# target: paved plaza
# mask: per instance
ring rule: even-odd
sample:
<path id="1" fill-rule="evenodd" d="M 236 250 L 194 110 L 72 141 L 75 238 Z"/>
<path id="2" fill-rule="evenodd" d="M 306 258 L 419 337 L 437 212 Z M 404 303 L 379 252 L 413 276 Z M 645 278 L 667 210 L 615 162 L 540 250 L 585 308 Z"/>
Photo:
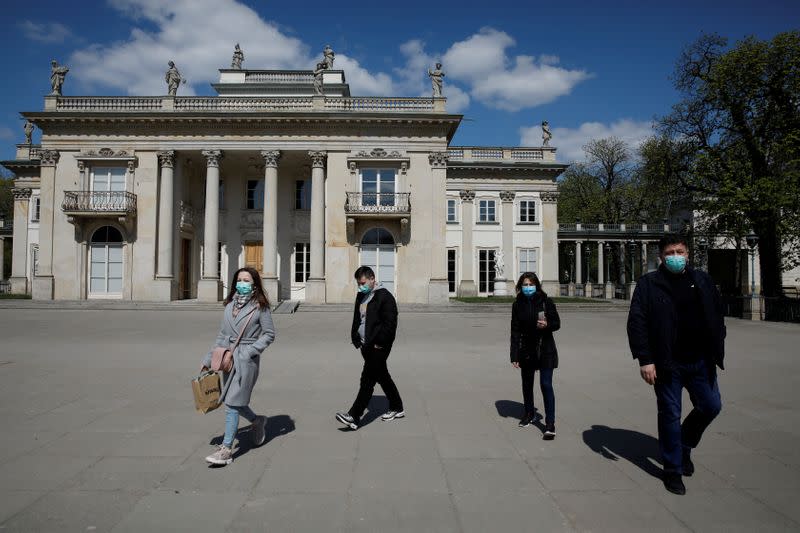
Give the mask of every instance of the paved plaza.
<path id="1" fill-rule="evenodd" d="M 169 310 L 104 310 L 0 309 L 0 529 L 7 531 L 414 531 L 783 531 L 800 529 L 800 415 L 795 402 L 800 385 L 800 326 L 728 320 L 728 369 L 720 378 L 724 408 L 694 455 L 697 473 L 686 481 L 688 493 L 682 497 L 666 492 L 659 478 L 655 394 L 642 381 L 627 348 L 624 312 L 562 309 L 562 330 L 556 334 L 562 365 L 555 373 L 557 439 L 543 442 L 540 428 L 517 428 L 521 407 L 520 378 L 508 361 L 509 310 L 462 313 L 403 312 L 390 366 L 405 403 L 407 418 L 389 423 L 376 418 L 388 406 L 379 388 L 361 430 L 341 431 L 333 413 L 349 407 L 357 388 L 362 358 L 349 344 L 350 313 L 334 310 L 276 315 L 277 341 L 264 355 L 252 407 L 269 416 L 267 444 L 250 450 L 245 423 L 234 464 L 222 469 L 208 467 L 203 459 L 222 438 L 223 412 L 195 413 L 189 382 L 216 333 L 221 316 L 220 310 Z M 537 407 L 543 406 L 537 384 Z"/>

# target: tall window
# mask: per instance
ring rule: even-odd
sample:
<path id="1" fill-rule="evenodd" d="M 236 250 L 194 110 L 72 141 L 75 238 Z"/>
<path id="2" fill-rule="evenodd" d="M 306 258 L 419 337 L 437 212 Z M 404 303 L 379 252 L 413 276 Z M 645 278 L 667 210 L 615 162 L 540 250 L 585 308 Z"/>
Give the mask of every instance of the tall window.
<path id="1" fill-rule="evenodd" d="M 537 249 L 526 249 L 524 248 L 519 250 L 519 275 L 525 272 L 529 272 L 538 273 L 538 264 Z"/>
<path id="2" fill-rule="evenodd" d="M 122 235 L 116 228 L 109 226 L 103 226 L 95 231 L 91 237 L 90 254 L 89 292 L 93 294 L 122 294 L 123 267 L 123 254 Z"/>
<path id="3" fill-rule="evenodd" d="M 247 180 L 247 186 L 246 209 L 263 209 L 264 205 L 264 180 Z"/>
<path id="4" fill-rule="evenodd" d="M 496 204 L 495 200 L 479 200 L 479 216 L 478 221 L 484 223 L 489 223 L 496 222 Z"/>
<path id="5" fill-rule="evenodd" d="M 41 200 L 40 196 L 33 196 L 31 199 L 31 222 L 39 222 L 40 218 L 40 210 Z"/>
<path id="6" fill-rule="evenodd" d="M 297 283 L 305 283 L 309 276 L 310 268 L 310 247 L 309 243 L 295 243 L 295 270 L 294 281 Z"/>
<path id="7" fill-rule="evenodd" d="M 447 219 L 446 219 L 448 223 L 457 223 L 457 203 L 456 199 L 447 199 Z"/>
<path id="8" fill-rule="evenodd" d="M 311 189 L 309 180 L 297 180 L 295 183 L 295 210 L 306 210 L 310 209 L 311 195 Z"/>
<path id="9" fill-rule="evenodd" d="M 456 269 L 457 255 L 457 249 L 451 248 L 447 250 L 447 274 L 449 293 L 456 293 L 456 287 L 457 273 Z"/>
<path id="10" fill-rule="evenodd" d="M 121 191 L 125 191 L 126 179 L 126 167 L 95 167 L 92 169 L 91 190 L 98 192 Z"/>
<path id="11" fill-rule="evenodd" d="M 493 292 L 493 285 L 495 277 L 495 250 L 491 249 L 479 249 L 479 292 L 486 294 Z"/>
<path id="12" fill-rule="evenodd" d="M 520 223 L 532 223 L 536 221 L 535 216 L 535 200 L 520 200 L 519 205 L 519 217 L 518 219 Z"/>
<path id="13" fill-rule="evenodd" d="M 366 168 L 361 170 L 361 181 L 362 205 L 374 205 L 391 206 L 395 205 L 395 198 L 394 194 L 396 189 L 395 173 L 395 169 L 384 168 L 380 169 L 372 169 Z"/>

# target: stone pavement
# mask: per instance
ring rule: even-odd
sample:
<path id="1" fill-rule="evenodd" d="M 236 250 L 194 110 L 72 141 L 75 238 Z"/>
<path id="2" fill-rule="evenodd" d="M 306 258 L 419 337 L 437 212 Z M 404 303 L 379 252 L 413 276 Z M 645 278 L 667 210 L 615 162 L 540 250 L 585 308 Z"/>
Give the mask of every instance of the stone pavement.
<path id="1" fill-rule="evenodd" d="M 365 426 L 355 433 L 339 430 L 333 412 L 349 407 L 356 390 L 362 360 L 349 344 L 349 312 L 325 311 L 276 316 L 278 340 L 263 356 L 261 378 L 254 395 L 253 408 L 270 416 L 267 444 L 250 450 L 245 425 L 235 463 L 223 469 L 210 468 L 202 461 L 224 429 L 221 410 L 203 416 L 193 411 L 189 381 L 215 334 L 222 310 L 155 310 L 0 309 L 0 529 L 7 531 L 445 531 L 797 531 L 800 525 L 800 415 L 794 401 L 800 385 L 800 326 L 728 320 L 728 370 L 720 376 L 724 408 L 694 456 L 698 472 L 687 480 L 688 495 L 681 497 L 667 493 L 659 479 L 654 393 L 640 379 L 625 342 L 625 313 L 564 310 L 557 339 L 562 363 L 555 376 L 558 436 L 554 442 L 542 441 L 540 428 L 517 428 L 521 397 L 518 373 L 508 364 L 508 313 L 403 313 L 390 367 L 406 404 L 407 419 L 386 423 L 376 418 L 387 405 L 379 387 Z"/>

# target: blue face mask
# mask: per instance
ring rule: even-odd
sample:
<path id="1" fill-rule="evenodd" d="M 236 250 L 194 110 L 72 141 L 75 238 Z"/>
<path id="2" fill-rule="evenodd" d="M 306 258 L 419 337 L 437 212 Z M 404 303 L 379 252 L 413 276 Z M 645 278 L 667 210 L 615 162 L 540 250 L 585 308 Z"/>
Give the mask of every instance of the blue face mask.
<path id="1" fill-rule="evenodd" d="M 535 294 L 536 290 L 536 286 L 535 285 L 532 285 L 528 286 L 522 286 L 521 289 L 522 293 L 526 296 L 531 296 Z"/>
<path id="2" fill-rule="evenodd" d="M 673 254 L 665 257 L 665 266 L 671 273 L 676 274 L 683 272 L 686 266 L 686 257 L 682 255 Z"/>
<path id="3" fill-rule="evenodd" d="M 367 294 L 372 290 L 368 284 L 363 284 L 365 285 L 359 285 L 358 289 L 360 293 L 365 294 Z"/>
<path id="4" fill-rule="evenodd" d="M 236 286 L 236 291 L 241 295 L 246 295 L 251 293 L 253 289 L 253 284 L 250 282 L 241 281 L 237 281 Z"/>

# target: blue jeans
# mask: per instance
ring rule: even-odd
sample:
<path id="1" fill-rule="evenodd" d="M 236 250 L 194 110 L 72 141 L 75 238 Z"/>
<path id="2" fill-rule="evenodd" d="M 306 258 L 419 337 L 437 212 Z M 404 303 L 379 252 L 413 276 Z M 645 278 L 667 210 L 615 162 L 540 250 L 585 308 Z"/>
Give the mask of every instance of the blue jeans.
<path id="1" fill-rule="evenodd" d="M 721 409 L 721 400 L 716 375 L 703 359 L 695 363 L 677 364 L 671 372 L 665 371 L 666 375 L 658 374 L 654 388 L 657 399 L 659 444 L 664 464 L 664 472 L 677 473 L 682 472 L 682 460 L 684 449 L 688 452 L 698 445 L 704 431 L 719 413 Z M 681 424 L 681 410 L 682 390 L 685 386 L 694 408 Z"/>
<path id="2" fill-rule="evenodd" d="M 231 448 L 238 429 L 240 415 L 247 419 L 251 423 L 255 420 L 256 414 L 247 406 L 231 406 L 225 405 L 225 411 L 226 415 L 225 420 L 225 432 L 223 440 L 223 445 L 229 448 Z"/>
<path id="3" fill-rule="evenodd" d="M 552 381 L 554 368 L 539 370 L 540 374 L 540 386 L 543 398 L 545 413 L 545 425 L 554 424 L 555 420 L 555 399 Z M 522 382 L 524 408 L 526 414 L 533 414 L 534 410 L 534 400 L 533 391 L 535 374 L 536 370 L 532 363 L 526 359 L 522 359 L 520 363 Z"/>

